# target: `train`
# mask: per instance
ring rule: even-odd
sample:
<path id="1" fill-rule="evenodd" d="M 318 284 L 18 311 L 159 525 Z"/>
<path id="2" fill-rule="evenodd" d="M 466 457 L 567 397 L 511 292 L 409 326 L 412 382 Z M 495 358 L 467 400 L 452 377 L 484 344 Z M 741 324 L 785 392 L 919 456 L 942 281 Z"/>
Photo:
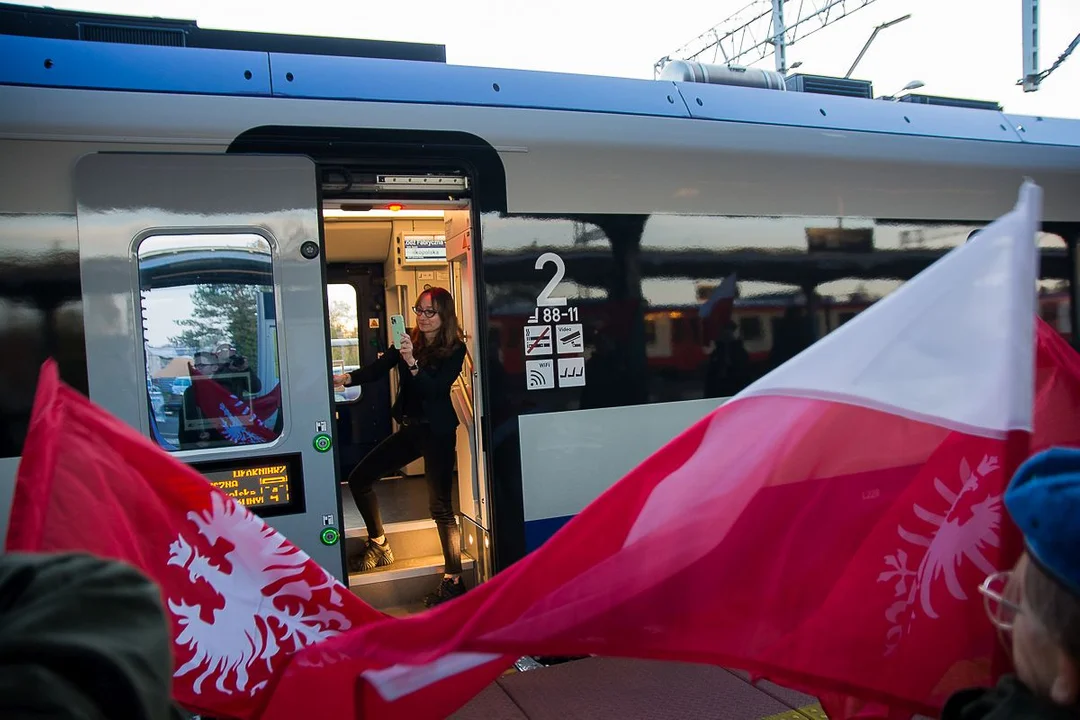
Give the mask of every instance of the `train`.
<path id="1" fill-rule="evenodd" d="M 391 316 L 407 316 L 425 288 L 443 286 L 453 295 L 469 353 L 452 395 L 459 421 L 456 497 L 467 583 L 481 583 L 525 556 L 643 459 L 768 370 L 828 334 L 1010 209 L 1025 177 L 1044 189 L 1039 290 L 1043 317 L 1073 339 L 1080 221 L 1080 120 L 1019 115 L 940 97 L 929 103 L 874 100 L 871 83 L 852 79 L 761 75 L 762 82 L 726 83 L 724 71 L 643 80 L 451 65 L 441 45 L 205 30 L 191 21 L 95 14 L 2 4 L 0 8 L 0 348 L 0 497 L 11 498 L 41 364 L 54 357 L 65 382 L 209 478 L 273 465 L 281 491 L 248 506 L 368 602 L 388 611 L 410 613 L 443 572 L 418 460 L 376 485 L 399 563 L 379 572 L 348 574 L 347 561 L 368 535 L 343 482 L 352 466 L 396 427 L 388 411 L 397 391 L 394 377 L 350 393 L 334 392 L 333 371 L 372 362 L 388 348 Z M 181 419 L 165 407 L 167 390 L 183 400 L 199 363 L 229 368 L 248 407 L 220 442 L 181 439 Z M 735 290 L 702 311 L 729 277 Z"/>

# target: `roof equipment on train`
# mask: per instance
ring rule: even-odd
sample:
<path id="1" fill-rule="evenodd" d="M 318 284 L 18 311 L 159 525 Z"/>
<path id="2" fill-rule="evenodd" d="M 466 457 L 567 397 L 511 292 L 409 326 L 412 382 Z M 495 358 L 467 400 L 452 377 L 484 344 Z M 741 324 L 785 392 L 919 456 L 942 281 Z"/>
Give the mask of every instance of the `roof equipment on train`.
<path id="1" fill-rule="evenodd" d="M 731 85 L 776 90 L 788 90 L 783 74 L 774 71 L 730 65 L 709 64 L 691 61 L 673 60 L 665 65 L 659 77 L 661 81 L 692 82 L 723 85 Z"/>
<path id="2" fill-rule="evenodd" d="M 446 63 L 446 45 L 278 34 L 200 28 L 195 21 L 107 14 L 65 10 L 0 3 L 0 34 L 5 35 L 125 44 L 266 52 L 421 61 Z"/>
<path id="3" fill-rule="evenodd" d="M 1002 111 L 1003 107 L 997 102 L 938 96 L 921 94 L 908 93 L 897 99 L 900 102 L 978 109 L 997 111 Z"/>
<path id="4" fill-rule="evenodd" d="M 833 95 L 869 99 L 873 99 L 873 87 L 872 82 L 863 80 L 803 74 L 796 74 L 785 77 L 787 89 L 798 92 Z"/>
<path id="5" fill-rule="evenodd" d="M 802 74 L 785 75 L 776 71 L 734 65 L 712 64 L 683 60 L 671 60 L 665 64 L 658 80 L 665 81 L 734 86 L 868 99 L 874 99 L 872 82 L 858 79 Z M 908 93 L 899 98 L 887 97 L 882 99 L 911 103 L 1001 111 L 1003 106 L 996 102 Z"/>
<path id="6" fill-rule="evenodd" d="M 202 29 L 191 21 L 54 10 L 0 2 L 0 36 L 9 36 L 0 57 L 0 80 L 2 84 L 97 89 L 227 95 L 523 107 L 746 122 L 752 121 L 861 130 L 885 128 L 907 132 L 922 126 L 914 108 L 899 114 L 868 108 L 831 117 L 825 108 L 813 108 L 791 96 L 791 107 L 726 102 L 703 85 L 775 90 L 858 99 L 874 99 L 870 81 L 805 74 L 788 74 L 759 68 L 681 60 L 666 61 L 659 82 L 446 64 L 445 45 L 406 43 Z M 376 178 L 360 178 L 350 168 L 323 168 L 325 185 L 342 186 L 351 200 L 375 200 L 384 189 Z M 962 121 L 951 115 L 948 137 L 986 137 L 986 133 L 1019 133 L 1022 123 L 1009 118 Z M 902 97 L 884 96 L 879 100 L 1003 112 L 996 102 L 906 93 Z M 420 199 L 434 191 L 452 202 L 459 200 L 462 191 L 421 185 L 393 189 L 399 199 Z M 128 70 L 149 63 L 162 69 L 151 76 Z M 176 52 L 191 48 L 190 68 L 179 65 Z M 1042 131 L 1041 141 L 1059 142 L 1059 131 Z M 423 61 L 427 63 L 378 64 L 386 59 Z M 939 112 L 926 118 L 945 118 Z M 442 73 L 434 83 L 431 73 Z"/>

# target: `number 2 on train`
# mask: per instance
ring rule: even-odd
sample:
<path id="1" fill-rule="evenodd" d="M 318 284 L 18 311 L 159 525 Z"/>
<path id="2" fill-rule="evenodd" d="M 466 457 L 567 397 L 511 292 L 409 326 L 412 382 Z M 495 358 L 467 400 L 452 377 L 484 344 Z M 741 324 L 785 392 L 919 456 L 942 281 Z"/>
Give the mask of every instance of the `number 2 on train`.
<path id="1" fill-rule="evenodd" d="M 556 268 L 555 273 L 551 279 L 538 295 L 536 303 L 537 307 L 547 307 L 564 306 L 568 303 L 566 297 L 552 297 L 550 294 L 564 278 L 565 272 L 565 264 L 562 258 L 556 253 L 548 252 L 539 256 L 535 264 L 535 269 L 540 270 L 546 265 L 550 263 L 554 264 Z"/>

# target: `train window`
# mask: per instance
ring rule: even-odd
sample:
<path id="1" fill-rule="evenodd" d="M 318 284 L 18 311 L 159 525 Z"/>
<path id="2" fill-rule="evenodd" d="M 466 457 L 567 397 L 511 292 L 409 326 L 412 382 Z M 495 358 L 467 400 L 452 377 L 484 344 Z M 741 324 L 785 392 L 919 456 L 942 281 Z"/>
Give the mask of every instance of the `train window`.
<path id="1" fill-rule="evenodd" d="M 332 357 L 333 373 L 339 374 L 360 368 L 359 349 L 357 294 L 355 289 L 351 284 L 328 284 L 327 294 L 332 345 Z"/>
<path id="2" fill-rule="evenodd" d="M 647 318 L 644 323 L 645 341 L 647 345 L 653 345 L 657 342 L 656 321 L 652 318 Z"/>
<path id="3" fill-rule="evenodd" d="M 522 380 L 527 362 L 520 344 L 521 329 L 534 309 L 532 301 L 553 275 L 532 270 L 543 253 L 558 253 L 566 266 L 557 292 L 588 322 L 591 350 L 585 363 L 586 386 L 551 395 L 553 409 L 594 408 L 731 396 L 887 296 L 954 247 L 961 246 L 980 225 L 961 222 L 884 221 L 868 217 L 804 216 L 616 215 L 509 217 L 483 216 L 484 273 L 489 311 L 507 331 L 502 338 L 502 365 L 525 408 L 540 396 Z M 1061 236 L 1042 232 L 1039 292 L 1041 317 L 1068 338 L 1076 322 L 1069 301 L 1069 282 L 1075 273 Z M 730 277 L 733 287 L 720 291 Z M 732 320 L 740 332 L 730 334 Z"/>
<path id="4" fill-rule="evenodd" d="M 267 238 L 254 234 L 213 235 L 164 235 L 147 237 L 138 245 L 138 256 L 149 411 L 152 436 L 161 447 L 171 451 L 270 443 L 280 434 L 283 418 L 281 400 L 272 250 Z"/>
<path id="5" fill-rule="evenodd" d="M 679 343 L 692 341 L 693 337 L 687 338 L 685 330 L 686 320 L 681 312 L 672 312 L 668 314 L 671 321 L 671 339 L 673 343 Z"/>
<path id="6" fill-rule="evenodd" d="M 739 334 L 742 339 L 749 342 L 761 340 L 763 336 L 762 318 L 754 316 L 747 316 L 739 318 Z"/>
<path id="7" fill-rule="evenodd" d="M 327 285 L 327 294 L 331 340 L 331 355 L 332 371 L 336 375 L 358 369 L 361 365 L 360 358 L 357 291 L 354 286 L 344 283 Z M 339 403 L 351 402 L 359 398 L 361 390 L 359 386 L 335 388 L 335 400 Z"/>

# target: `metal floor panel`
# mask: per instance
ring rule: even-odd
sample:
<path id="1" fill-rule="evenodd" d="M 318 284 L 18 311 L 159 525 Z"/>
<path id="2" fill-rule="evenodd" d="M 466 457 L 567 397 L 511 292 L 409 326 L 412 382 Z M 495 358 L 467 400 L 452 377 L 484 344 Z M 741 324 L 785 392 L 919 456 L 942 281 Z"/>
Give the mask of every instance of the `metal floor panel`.
<path id="1" fill-rule="evenodd" d="M 802 717 L 783 701 L 753 686 L 735 674 L 719 667 L 698 664 L 606 658 L 590 658 L 545 668 L 504 676 L 452 716 L 456 720 L 476 719 L 491 720 L 497 718 L 537 720 L 685 720 L 697 718 L 723 720 L 758 720 L 777 717 Z M 807 696 L 791 695 L 784 698 L 802 702 Z M 510 713 L 506 700 L 515 705 L 519 714 Z M 502 695 L 493 691 L 494 685 L 503 690 Z"/>

